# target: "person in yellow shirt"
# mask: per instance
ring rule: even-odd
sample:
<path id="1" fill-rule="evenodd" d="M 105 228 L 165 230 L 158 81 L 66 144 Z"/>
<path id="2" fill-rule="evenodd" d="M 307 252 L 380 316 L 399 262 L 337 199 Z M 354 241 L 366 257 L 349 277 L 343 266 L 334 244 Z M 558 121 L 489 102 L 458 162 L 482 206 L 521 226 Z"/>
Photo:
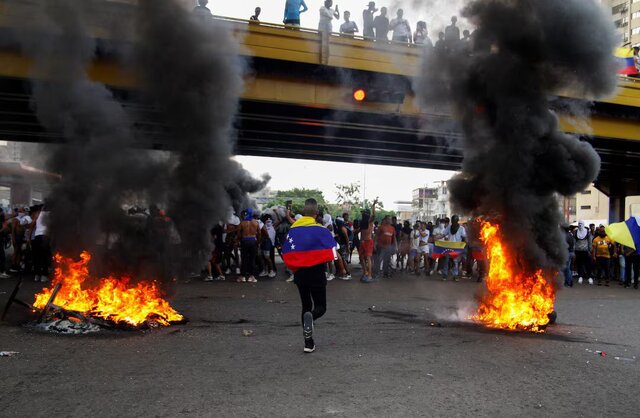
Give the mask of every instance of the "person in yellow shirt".
<path id="1" fill-rule="evenodd" d="M 600 227 L 597 232 L 592 245 L 593 249 L 592 253 L 594 262 L 596 266 L 596 273 L 597 285 L 601 287 L 603 276 L 605 280 L 605 286 L 609 286 L 610 274 L 610 260 L 612 256 L 615 256 L 615 248 L 614 243 L 606 234 L 604 227 Z"/>

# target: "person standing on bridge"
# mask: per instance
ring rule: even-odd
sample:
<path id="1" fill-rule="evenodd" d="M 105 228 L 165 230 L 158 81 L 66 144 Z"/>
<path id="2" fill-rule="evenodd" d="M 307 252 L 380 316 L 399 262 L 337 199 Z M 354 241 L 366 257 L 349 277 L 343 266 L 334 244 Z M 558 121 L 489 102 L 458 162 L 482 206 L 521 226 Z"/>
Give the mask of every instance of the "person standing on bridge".
<path id="1" fill-rule="evenodd" d="M 405 43 L 411 43 L 411 31 L 410 26 L 407 20 L 403 18 L 403 9 L 398 9 L 396 18 L 392 19 L 389 25 L 390 28 L 393 32 L 393 36 L 392 40 L 395 42 Z"/>
<path id="2" fill-rule="evenodd" d="M 376 41 L 381 41 L 388 42 L 389 22 L 387 15 L 387 7 L 382 7 L 380 11 L 380 15 L 375 17 L 373 24 L 375 31 L 375 35 Z"/>
<path id="3" fill-rule="evenodd" d="M 259 17 L 261 13 L 261 9 L 260 7 L 256 7 L 254 13 L 255 14 L 251 16 L 250 19 L 251 22 L 259 23 L 260 22 Z"/>
<path id="4" fill-rule="evenodd" d="M 302 321 L 304 341 L 304 353 L 310 353 L 315 351 L 315 344 L 313 339 L 314 321 L 323 316 L 326 311 L 326 263 L 336 260 L 336 244 L 333 234 L 316 221 L 318 214 L 318 202 L 311 198 L 306 200 L 304 205 L 303 216 L 292 225 L 283 245 L 283 260 L 288 268 L 294 272 L 294 282 L 298 288 L 302 306 Z"/>
<path id="5" fill-rule="evenodd" d="M 374 13 L 378 11 L 375 7 L 375 2 L 371 1 L 368 5 L 368 8 L 363 11 L 363 35 L 365 38 L 369 38 L 373 39 L 375 37 L 374 28 Z"/>
<path id="6" fill-rule="evenodd" d="M 332 21 L 335 17 L 335 19 L 339 19 L 340 15 L 339 10 L 337 4 L 334 11 L 332 8 L 333 6 L 333 0 L 325 0 L 324 5 L 319 11 L 320 17 L 318 30 L 329 34 L 333 31 L 332 26 Z"/>
<path id="7" fill-rule="evenodd" d="M 355 33 L 359 32 L 359 28 L 355 22 L 350 20 L 350 12 L 345 10 L 343 14 L 344 18 L 344 22 L 340 27 L 340 33 L 348 36 L 352 37 L 356 34 Z"/>
<path id="8" fill-rule="evenodd" d="M 289 26 L 293 26 L 300 27 L 300 14 L 306 12 L 308 8 L 304 0 L 287 0 L 285 4 L 284 19 L 283 21 L 285 25 Z"/>
<path id="9" fill-rule="evenodd" d="M 206 22 L 212 18 L 212 14 L 210 10 L 207 6 L 208 2 L 208 0 L 198 0 L 198 6 L 196 6 L 193 10 L 193 15 L 204 22 Z"/>

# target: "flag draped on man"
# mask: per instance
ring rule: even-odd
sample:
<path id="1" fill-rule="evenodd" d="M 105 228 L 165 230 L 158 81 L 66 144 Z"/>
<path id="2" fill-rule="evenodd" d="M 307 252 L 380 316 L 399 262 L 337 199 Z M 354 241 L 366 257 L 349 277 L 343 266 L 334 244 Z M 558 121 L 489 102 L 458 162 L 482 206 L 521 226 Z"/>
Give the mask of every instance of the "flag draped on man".
<path id="1" fill-rule="evenodd" d="M 313 218 L 304 216 L 293 224 L 282 246 L 282 253 L 283 259 L 288 269 L 295 272 L 298 268 L 308 267 L 332 261 L 336 259 L 336 243 L 332 233 L 321 225 L 316 223 Z"/>
<path id="2" fill-rule="evenodd" d="M 445 241 L 439 240 L 435 242 L 434 252 L 431 258 L 437 259 L 442 258 L 448 255 L 449 256 L 454 259 L 463 254 L 466 246 L 466 242 L 459 242 Z"/>

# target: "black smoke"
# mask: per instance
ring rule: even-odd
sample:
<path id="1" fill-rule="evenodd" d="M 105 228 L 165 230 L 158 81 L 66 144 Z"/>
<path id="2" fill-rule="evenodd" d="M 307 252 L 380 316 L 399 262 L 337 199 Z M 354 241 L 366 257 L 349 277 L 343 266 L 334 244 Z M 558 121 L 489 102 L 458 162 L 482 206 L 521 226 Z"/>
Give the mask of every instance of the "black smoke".
<path id="1" fill-rule="evenodd" d="M 567 261 L 566 245 L 558 227 L 563 222 L 557 195 L 570 196 L 586 188 L 598 175 L 601 160 L 591 146 L 577 137 L 559 132 L 557 116 L 549 108 L 549 97 L 564 88 L 591 99 L 609 94 L 615 89 L 615 63 L 612 53 L 615 43 L 612 23 L 599 4 L 592 0 L 478 0 L 469 2 L 461 14 L 476 27 L 470 54 L 459 44 L 426 55 L 422 78 L 419 83 L 419 95 L 423 103 L 451 102 L 465 132 L 463 170 L 450 181 L 451 200 L 455 208 L 471 215 L 498 217 L 508 244 L 520 255 L 519 263 L 528 271 L 559 268 Z"/>
<path id="2" fill-rule="evenodd" d="M 199 23 L 174 0 L 141 1 L 137 9 L 139 37 L 134 48 L 128 48 L 144 93 L 157 108 L 170 132 L 171 154 L 135 148 L 141 142 L 132 117 L 107 87 L 89 79 L 88 68 L 95 58 L 96 42 L 89 30 L 99 17 L 95 2 L 80 2 L 73 0 L 46 0 L 31 10 L 32 20 L 16 33 L 24 54 L 33 59 L 32 97 L 35 112 L 43 127 L 62 136 L 61 144 L 49 146 L 46 165 L 50 171 L 61 174 L 63 180 L 53 185 L 48 201 L 51 212 L 50 230 L 57 250 L 68 256 L 76 256 L 83 249 L 100 255 L 110 270 L 145 273 L 140 265 L 179 260 L 181 271 L 197 271 L 210 253 L 209 229 L 217 222 L 225 220 L 231 211 L 252 205 L 247 193 L 261 190 L 268 179 L 255 180 L 236 162 L 231 160 L 233 145 L 233 121 L 242 87 L 242 70 L 237 43 L 228 29 L 215 22 Z M 133 202 L 166 208 L 174 226 L 140 214 L 129 216 L 122 208 Z M 160 272 L 165 276 L 177 273 L 175 264 Z"/>
<path id="3" fill-rule="evenodd" d="M 238 212 L 250 204 L 246 193 L 259 191 L 269 179 L 256 180 L 239 164 L 232 160 L 232 127 L 243 85 L 243 64 L 238 55 L 239 46 L 230 30 L 220 22 L 196 20 L 174 0 L 139 0 L 137 23 L 139 39 L 136 50 L 136 61 L 146 92 L 160 110 L 165 121 L 172 128 L 173 146 L 179 161 L 173 172 L 169 197 L 169 213 L 173 215 L 180 234 L 190 238 L 183 241 L 184 249 L 196 263 L 202 251 L 210 246 L 209 227 L 215 221 L 226 219 L 232 206 Z"/>

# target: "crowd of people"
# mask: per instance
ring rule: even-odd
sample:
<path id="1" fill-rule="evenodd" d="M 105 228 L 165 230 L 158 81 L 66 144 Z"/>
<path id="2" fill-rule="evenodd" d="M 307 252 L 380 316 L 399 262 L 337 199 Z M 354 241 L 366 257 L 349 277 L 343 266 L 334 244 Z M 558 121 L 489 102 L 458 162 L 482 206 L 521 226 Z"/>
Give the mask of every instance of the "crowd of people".
<path id="1" fill-rule="evenodd" d="M 564 286 L 572 287 L 576 277 L 578 284 L 600 285 L 609 286 L 614 281 L 627 288 L 632 286 L 637 290 L 640 273 L 640 254 L 634 249 L 615 242 L 607 235 L 604 225 L 597 226 L 593 223 L 587 227 L 583 221 L 579 221 L 577 227 L 565 226 L 569 252 L 569 260 L 564 272 Z"/>
<path id="2" fill-rule="evenodd" d="M 395 17 L 389 17 L 389 11 L 387 7 L 377 8 L 375 1 L 370 1 L 362 13 L 363 20 L 362 38 L 378 42 L 393 42 L 445 49 L 455 49 L 458 44 L 470 42 L 473 35 L 467 30 L 461 32 L 457 24 L 457 17 L 453 16 L 451 20 L 451 24 L 438 34 L 438 38 L 434 43 L 429 36 L 428 27 L 425 21 L 418 21 L 413 32 L 410 23 L 404 15 L 404 10 L 400 8 L 396 10 Z M 353 22 L 351 11 L 345 10 L 341 15 L 338 4 L 334 5 L 333 0 L 325 0 L 323 5 L 319 10 L 318 32 L 329 33 L 334 32 L 333 21 L 343 20 L 339 27 L 339 33 L 343 36 L 348 36 L 352 37 L 361 32 L 355 20 Z M 296 28 L 301 26 L 301 15 L 309 10 L 305 0 L 285 0 L 283 24 L 288 27 Z M 213 16 L 208 6 L 208 0 L 198 0 L 199 5 L 194 8 L 194 14 L 202 19 L 207 19 Z M 249 19 L 251 23 L 260 23 L 261 7 L 256 7 Z"/>
<path id="3" fill-rule="evenodd" d="M 397 272 L 408 272 L 412 274 L 429 276 L 437 274 L 444 280 L 475 276 L 480 282 L 487 271 L 481 251 L 471 251 L 479 246 L 479 223 L 460 224 L 458 216 L 440 219 L 436 223 L 416 221 L 412 226 L 408 220 L 400 223 L 396 217 L 385 216 L 379 223 L 376 219 L 376 201 L 371 208 L 362 209 L 360 219 L 350 220 L 350 213 L 344 212 L 334 218 L 331 214 L 320 211 L 315 219 L 317 223 L 330 231 L 334 237 L 337 251 L 335 261 L 327 264 L 326 276 L 328 281 L 335 279 L 352 280 L 353 255 L 357 255 L 362 274 L 360 280 L 366 284 L 378 278 L 390 278 Z M 224 280 L 230 275 L 235 276 L 238 282 L 257 282 L 257 278 L 274 278 L 277 274 L 276 252 L 280 255 L 290 227 L 303 215 L 293 213 L 290 205 L 283 208 L 273 208 L 260 215 L 251 209 L 246 209 L 238 216 L 232 215 L 227 222 L 216 225 L 211 231 L 211 237 L 214 248 L 207 270 L 205 281 Z M 451 242 L 469 242 L 470 250 L 455 254 L 436 255 L 436 245 L 438 241 Z M 285 269 L 288 281 L 293 281 L 293 273 Z"/>
<path id="4" fill-rule="evenodd" d="M 48 213 L 43 205 L 33 205 L 35 206 L 16 207 L 5 213 L 4 209 L 0 208 L 0 278 L 6 278 L 11 277 L 6 272 L 33 274 L 36 282 L 48 282 L 52 258 L 47 223 Z M 7 251 L 11 251 L 11 259 L 7 260 Z"/>
<path id="5" fill-rule="evenodd" d="M 371 208 L 362 209 L 360 218 L 351 220 L 348 212 L 340 213 L 336 216 L 319 211 L 316 221 L 334 235 L 337 251 L 335 261 L 326 264 L 326 280 L 353 280 L 354 266 L 359 266 L 360 280 L 364 283 L 390 278 L 399 273 L 437 277 L 442 280 L 458 281 L 462 278 L 473 279 L 479 282 L 487 275 L 488 264 L 480 237 L 481 220 L 470 219 L 463 223 L 457 215 L 432 221 L 399 221 L 396 217 L 385 216 L 379 223 L 376 219 L 376 201 Z M 243 211 L 240 217 L 232 215 L 228 222 L 216 225 L 211 231 L 214 248 L 205 281 L 224 280 L 232 274 L 238 282 L 257 282 L 258 278 L 275 278 L 278 273 L 276 254 L 280 254 L 289 229 L 302 215 L 293 213 L 291 206 L 268 209 L 261 215 L 250 209 Z M 566 286 L 573 286 L 574 281 L 580 284 L 594 284 L 607 286 L 614 280 L 626 287 L 638 287 L 640 256 L 634 249 L 616 243 L 607 237 L 604 226 L 597 227 L 593 224 L 586 228 L 581 220 L 576 227 L 565 226 L 570 261 L 562 273 Z M 439 245 L 466 243 L 460 251 L 439 253 Z M 288 281 L 293 281 L 293 273 L 283 266 Z"/>

